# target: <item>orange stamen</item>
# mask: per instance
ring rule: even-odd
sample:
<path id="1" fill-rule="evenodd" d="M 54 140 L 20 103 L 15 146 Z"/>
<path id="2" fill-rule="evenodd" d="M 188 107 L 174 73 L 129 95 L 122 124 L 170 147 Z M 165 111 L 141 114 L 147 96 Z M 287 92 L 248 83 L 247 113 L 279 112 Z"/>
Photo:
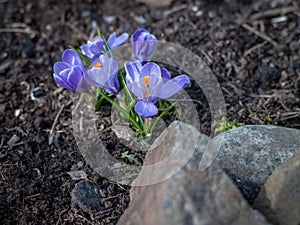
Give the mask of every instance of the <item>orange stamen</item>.
<path id="1" fill-rule="evenodd" d="M 96 68 L 101 68 L 101 66 L 102 66 L 100 62 L 97 62 L 92 66 Z"/>
<path id="2" fill-rule="evenodd" d="M 147 88 L 150 84 L 150 77 L 148 76 L 146 76 L 142 78 L 145 83 L 147 86 Z"/>
<path id="3" fill-rule="evenodd" d="M 144 93 L 147 101 L 148 101 L 148 97 L 150 93 L 151 89 L 150 91 L 150 76 L 146 76 L 142 78 L 142 79 L 146 85 L 145 87 L 143 84 L 144 88 L 143 86 L 144 90 Z"/>

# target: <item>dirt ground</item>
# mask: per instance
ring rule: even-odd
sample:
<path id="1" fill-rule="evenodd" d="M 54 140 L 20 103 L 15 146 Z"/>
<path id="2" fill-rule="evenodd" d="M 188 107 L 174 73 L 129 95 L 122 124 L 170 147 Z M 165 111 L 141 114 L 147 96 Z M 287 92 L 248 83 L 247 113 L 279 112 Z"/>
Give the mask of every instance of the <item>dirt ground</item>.
<path id="1" fill-rule="evenodd" d="M 227 119 L 246 124 L 270 124 L 300 129 L 300 4 L 298 0 L 231 1 L 213 0 L 200 1 L 192 0 L 174 1 L 169 7 L 159 8 L 132 1 L 119 0 L 113 1 L 93 1 L 62 0 L 16 1 L 0 0 L 0 119 L 0 224 L 115 224 L 129 204 L 129 187 L 110 182 L 95 172 L 86 164 L 81 168 L 86 172 L 89 180 L 102 188 L 109 199 L 105 212 L 96 218 L 92 218 L 77 208 L 72 208 L 70 192 L 76 183 L 67 173 L 77 163 L 84 160 L 77 148 L 71 127 L 72 92 L 58 87 L 52 77 L 54 63 L 59 60 L 64 49 L 71 45 L 75 46 L 79 43 L 85 43 L 92 31 L 92 24 L 96 22 L 104 34 L 127 32 L 131 35 L 137 28 L 144 27 L 158 37 L 164 32 L 164 40 L 179 44 L 189 49 L 201 57 L 215 74 L 222 89 L 227 107 Z M 193 96 L 204 103 L 197 106 L 201 124 L 200 131 L 209 135 L 210 127 L 209 111 L 203 95 Z M 114 146 L 114 137 L 107 137 L 107 146 Z M 104 120 L 108 115 L 102 115 Z"/>

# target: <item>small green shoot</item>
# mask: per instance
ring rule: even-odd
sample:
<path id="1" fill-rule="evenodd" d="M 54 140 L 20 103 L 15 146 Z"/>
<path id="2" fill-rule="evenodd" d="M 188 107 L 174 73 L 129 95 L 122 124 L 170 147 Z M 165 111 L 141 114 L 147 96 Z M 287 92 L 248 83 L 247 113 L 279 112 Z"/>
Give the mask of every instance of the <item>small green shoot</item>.
<path id="1" fill-rule="evenodd" d="M 267 122 L 271 122 L 272 120 L 270 113 L 268 113 L 265 119 L 266 121 Z"/>
<path id="2" fill-rule="evenodd" d="M 215 130 L 216 133 L 222 133 L 244 125 L 243 123 L 240 123 L 235 120 L 231 121 L 226 120 L 226 118 L 222 118 L 222 120 L 218 125 Z"/>
<path id="3" fill-rule="evenodd" d="M 128 159 L 130 163 L 132 163 L 137 166 L 142 166 L 141 162 L 139 162 L 137 158 L 137 154 L 136 154 L 131 153 L 130 155 L 128 151 L 126 151 L 121 154 L 121 158 L 123 159 L 127 158 Z"/>

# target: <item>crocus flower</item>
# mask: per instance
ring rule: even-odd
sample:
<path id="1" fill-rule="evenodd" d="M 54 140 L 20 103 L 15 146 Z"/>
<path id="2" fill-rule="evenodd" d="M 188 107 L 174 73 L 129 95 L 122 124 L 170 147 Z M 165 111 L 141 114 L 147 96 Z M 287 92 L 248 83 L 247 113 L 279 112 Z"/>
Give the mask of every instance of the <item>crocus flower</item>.
<path id="1" fill-rule="evenodd" d="M 77 90 L 78 87 L 82 79 L 83 75 L 85 71 L 84 65 L 82 61 L 78 55 L 75 51 L 71 49 L 68 49 L 63 52 L 62 58 L 62 62 L 56 62 L 54 65 L 54 72 L 53 76 L 55 81 L 61 86 L 68 89 L 73 90 Z"/>
<path id="2" fill-rule="evenodd" d="M 87 83 L 92 86 L 99 87 L 103 88 L 104 89 L 109 93 L 116 95 L 117 95 L 120 89 L 119 83 L 118 80 L 118 65 L 116 61 L 112 58 L 108 58 L 106 54 L 101 54 L 99 57 L 86 72 L 84 76 L 86 83 Z"/>
<path id="3" fill-rule="evenodd" d="M 136 30 L 132 37 L 132 43 L 133 51 L 137 59 L 142 62 L 148 62 L 151 56 L 154 51 L 157 44 L 157 40 L 156 37 L 144 29 L 141 28 L 141 29 Z"/>
<path id="4" fill-rule="evenodd" d="M 92 39 L 87 41 L 87 43 L 82 45 L 80 48 L 81 48 L 81 52 L 85 55 L 91 59 L 98 56 L 102 53 L 103 49 L 104 43 L 103 39 L 99 36 L 96 36 Z"/>
<path id="5" fill-rule="evenodd" d="M 103 39 L 99 36 L 95 36 L 94 38 L 90 40 L 85 44 L 82 45 L 81 48 L 82 53 L 91 59 L 93 63 L 103 52 L 104 43 Z M 126 33 L 121 34 L 119 37 L 116 37 L 116 33 L 115 32 L 111 34 L 108 39 L 107 42 L 111 50 L 112 50 L 123 44 L 123 43 L 127 41 L 128 37 L 128 34 Z"/>
<path id="6" fill-rule="evenodd" d="M 157 101 L 168 98 L 172 96 L 180 91 L 187 86 L 190 82 L 188 76 L 182 75 L 176 77 L 172 79 L 168 70 L 164 68 L 161 68 L 156 64 L 152 62 L 149 62 L 143 65 L 138 61 L 125 62 L 126 78 L 126 82 L 129 88 L 133 94 L 137 97 L 138 101 L 135 106 L 136 113 L 142 117 L 147 118 L 151 117 L 157 114 L 158 110 L 155 104 Z"/>

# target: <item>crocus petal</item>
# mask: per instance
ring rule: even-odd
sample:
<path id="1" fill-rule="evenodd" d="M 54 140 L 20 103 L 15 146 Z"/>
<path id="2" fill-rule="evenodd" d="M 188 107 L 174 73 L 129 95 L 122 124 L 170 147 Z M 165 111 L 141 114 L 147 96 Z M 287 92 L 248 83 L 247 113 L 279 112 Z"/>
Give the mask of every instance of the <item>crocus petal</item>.
<path id="1" fill-rule="evenodd" d="M 93 66 L 87 70 L 86 75 L 85 73 L 84 77 L 87 83 L 93 86 L 104 88 L 107 92 L 112 94 L 117 95 L 120 89 L 120 86 L 118 80 L 118 65 L 116 61 L 112 58 L 109 59 L 106 54 L 101 54 L 98 59 L 95 63 L 99 63 L 100 64 L 99 68 L 98 66 Z"/>
<path id="2" fill-rule="evenodd" d="M 157 40 L 156 39 L 152 34 L 151 37 L 145 37 L 145 40 L 139 41 L 137 41 L 137 43 L 140 47 L 136 53 L 136 58 L 143 62 L 148 61 L 152 55 L 157 44 Z"/>
<path id="3" fill-rule="evenodd" d="M 100 68 L 105 72 L 108 73 L 109 71 L 109 66 L 110 62 L 109 64 L 109 59 L 107 55 L 108 54 L 102 54 L 99 56 L 99 60 L 98 61 L 100 62 L 101 66 Z"/>
<path id="4" fill-rule="evenodd" d="M 118 80 L 118 75 L 119 74 L 115 73 L 114 74 L 110 76 L 106 83 L 104 87 L 106 91 L 112 94 L 116 95 L 118 94 L 120 90 L 120 86 Z"/>
<path id="5" fill-rule="evenodd" d="M 144 118 L 147 118 L 152 117 L 158 113 L 158 110 L 154 103 L 150 102 L 142 101 L 138 101 L 136 104 L 134 109 L 137 114 Z"/>
<path id="6" fill-rule="evenodd" d="M 189 78 L 185 75 L 181 75 L 181 76 L 176 77 L 176 79 L 174 78 L 166 82 L 161 89 L 157 91 L 157 97 L 162 98 L 160 99 L 165 99 L 172 96 L 180 91 L 185 87 L 187 86 L 189 82 Z"/>
<path id="7" fill-rule="evenodd" d="M 83 62 L 82 61 L 78 55 L 75 51 L 71 49 L 66 49 L 68 50 L 65 50 L 62 56 L 63 63 L 64 62 L 65 62 L 73 66 L 77 65 L 78 66 L 83 70 L 84 68 Z"/>
<path id="8" fill-rule="evenodd" d="M 90 58 L 94 58 L 92 57 L 94 56 L 90 50 L 90 48 L 88 44 L 84 44 L 80 47 L 81 49 L 82 54 Z"/>
<path id="9" fill-rule="evenodd" d="M 98 41 L 96 42 L 91 44 L 90 49 L 91 53 L 95 56 L 96 55 L 100 55 L 103 49 L 104 43 L 103 41 Z"/>
<path id="10" fill-rule="evenodd" d="M 86 79 L 85 81 L 84 77 L 82 77 L 79 82 L 76 88 L 76 91 L 79 92 L 85 92 L 85 93 L 89 92 L 89 86 L 87 82 L 86 84 Z"/>
<path id="11" fill-rule="evenodd" d="M 120 86 L 118 80 L 118 63 L 112 58 L 110 58 L 109 61 L 109 71 L 108 69 L 110 75 L 107 80 L 104 86 L 105 90 L 112 94 L 117 95 L 120 89 Z"/>
<path id="12" fill-rule="evenodd" d="M 62 58 L 63 62 L 58 62 L 54 64 L 53 68 L 54 72 L 53 77 L 54 75 L 54 80 L 61 86 L 68 89 L 75 90 L 77 89 L 78 85 L 82 78 L 85 70 L 84 65 L 77 53 L 73 50 L 72 49 L 68 49 L 63 52 Z"/>
<path id="13" fill-rule="evenodd" d="M 142 88 L 139 82 L 134 82 L 130 85 L 128 85 L 129 90 L 140 100 L 145 98 L 145 92 L 143 86 Z"/>
<path id="14" fill-rule="evenodd" d="M 176 82 L 182 89 L 188 86 L 190 82 L 190 80 L 188 76 L 186 75 L 180 75 L 172 79 L 172 81 Z"/>
<path id="15" fill-rule="evenodd" d="M 140 41 L 138 41 L 140 38 L 141 34 L 146 33 L 148 32 L 145 29 L 141 28 L 139 29 L 137 29 L 134 34 L 133 34 L 131 39 L 132 43 L 133 52 L 134 52 L 136 56 L 137 54 L 140 50 L 143 47 L 144 43 Z"/>
<path id="16" fill-rule="evenodd" d="M 109 73 L 112 75 L 118 74 L 118 63 L 112 58 L 110 58 L 109 61 Z"/>
<path id="17" fill-rule="evenodd" d="M 59 75 L 61 71 L 65 70 L 66 69 L 70 68 L 70 65 L 64 62 L 56 62 L 53 67 L 54 71 L 55 74 Z"/>
<path id="18" fill-rule="evenodd" d="M 150 92 L 148 97 L 148 101 L 154 102 L 154 103 L 162 99 L 157 95 L 159 95 L 159 91 L 163 88 L 164 83 L 163 78 L 154 76 L 151 76 L 150 79 L 150 83 L 149 88 L 150 86 Z"/>
<path id="19" fill-rule="evenodd" d="M 107 41 L 108 44 L 111 49 L 112 50 L 121 45 L 127 41 L 129 35 L 126 33 L 124 33 L 118 37 L 116 37 L 116 33 L 114 33 L 116 32 L 112 33 L 109 37 Z"/>
<path id="20" fill-rule="evenodd" d="M 139 81 L 140 73 L 142 68 L 142 64 L 138 61 L 136 60 L 134 61 L 129 61 L 125 62 L 124 66 L 126 71 L 126 81 L 127 85 L 129 85 L 135 81 L 137 82 Z"/>
<path id="21" fill-rule="evenodd" d="M 139 29 L 133 34 L 132 39 L 132 43 L 133 51 L 137 59 L 141 61 L 142 62 L 148 61 L 150 58 L 157 44 L 157 40 L 155 36 L 151 34 L 147 31 L 144 29 Z"/>
<path id="22" fill-rule="evenodd" d="M 103 87 L 107 79 L 107 77 L 102 75 L 101 73 L 101 69 L 95 68 L 91 68 L 87 70 L 84 76 L 85 79 L 88 84 L 92 86 L 99 87 Z"/>
<path id="23" fill-rule="evenodd" d="M 154 76 L 161 77 L 161 72 L 160 67 L 156 64 L 152 62 L 148 62 L 150 63 L 146 63 L 143 67 L 140 73 L 140 78 L 142 78 L 146 76 Z"/>
<path id="24" fill-rule="evenodd" d="M 95 36 L 92 40 L 90 40 L 85 44 L 81 45 L 81 50 L 84 55 L 92 59 L 93 57 L 98 56 L 102 53 L 103 49 L 104 43 L 103 39 L 99 36 Z"/>
<path id="25" fill-rule="evenodd" d="M 66 81 L 61 78 L 61 77 L 54 73 L 53 76 L 54 79 L 56 83 L 60 85 L 61 87 L 72 90 L 75 90 L 74 87 L 70 86 Z"/>
<path id="26" fill-rule="evenodd" d="M 170 80 L 171 79 L 171 75 L 169 71 L 167 69 L 163 68 L 161 68 L 161 76 L 164 80 L 165 81 Z"/>
<path id="27" fill-rule="evenodd" d="M 109 37 L 107 40 L 107 42 L 110 48 L 112 49 L 112 47 L 114 44 L 116 37 L 116 32 L 113 32 Z"/>
<path id="28" fill-rule="evenodd" d="M 81 70 L 78 66 L 75 66 L 74 68 L 73 66 L 69 73 L 67 78 L 67 82 L 76 89 L 83 75 L 82 71 Z"/>
<path id="29" fill-rule="evenodd" d="M 145 30 L 146 29 L 140 28 L 135 31 L 135 32 L 132 36 L 132 41 L 135 42 L 138 40 L 141 34 L 147 32 L 145 33 L 149 33 Z"/>

